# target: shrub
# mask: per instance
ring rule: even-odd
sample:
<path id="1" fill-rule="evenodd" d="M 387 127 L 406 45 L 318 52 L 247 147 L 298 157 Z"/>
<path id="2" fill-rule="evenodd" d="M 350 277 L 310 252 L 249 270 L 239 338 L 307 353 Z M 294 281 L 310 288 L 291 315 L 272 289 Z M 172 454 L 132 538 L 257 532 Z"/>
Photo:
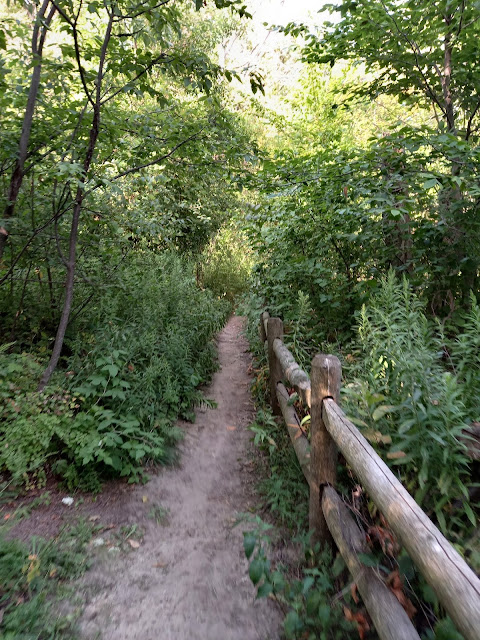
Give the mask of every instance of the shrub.
<path id="1" fill-rule="evenodd" d="M 459 379 L 446 366 L 443 359 L 442 337 L 425 316 L 423 304 L 412 291 L 406 279 L 399 283 L 392 271 L 383 280 L 380 290 L 362 310 L 358 330 L 359 361 L 355 371 L 357 378 L 346 390 L 348 409 L 357 415 L 356 424 L 371 427 L 375 422 L 386 443 L 391 437 L 391 444 L 388 454 L 392 465 L 402 465 L 406 475 L 407 486 L 413 491 L 418 502 L 428 508 L 434 508 L 442 528 L 446 527 L 443 509 L 453 498 L 463 497 L 468 500 L 466 484 L 469 462 L 464 444 L 461 440 L 462 430 L 467 426 L 469 415 L 464 401 L 466 390 Z"/>
<path id="2" fill-rule="evenodd" d="M 248 242 L 246 236 L 231 224 L 223 227 L 211 241 L 204 251 L 201 257 L 201 267 L 203 284 L 218 296 L 223 296 L 232 303 L 246 291 L 249 285 L 251 271 L 253 264 L 253 258 L 252 253 L 248 247 Z"/>
<path id="3" fill-rule="evenodd" d="M 180 434 L 171 424 L 176 417 L 193 418 L 193 405 L 202 398 L 197 386 L 209 377 L 215 367 L 215 352 L 211 343 L 213 336 L 221 327 L 229 310 L 229 304 L 198 288 L 191 267 L 177 256 L 144 254 L 134 257 L 120 271 L 121 287 L 110 287 L 98 301 L 90 306 L 77 329 L 75 338 L 67 344 L 73 354 L 64 363 L 68 371 L 59 371 L 43 394 L 34 391 L 42 366 L 30 356 L 0 353 L 0 378 L 2 382 L 0 416 L 3 420 L 0 436 L 0 467 L 27 484 L 44 482 L 46 465 L 65 479 L 69 487 L 80 486 L 87 489 L 98 489 L 100 475 L 122 475 L 133 481 L 140 479 L 145 462 L 164 462 L 171 457 L 171 451 Z"/>

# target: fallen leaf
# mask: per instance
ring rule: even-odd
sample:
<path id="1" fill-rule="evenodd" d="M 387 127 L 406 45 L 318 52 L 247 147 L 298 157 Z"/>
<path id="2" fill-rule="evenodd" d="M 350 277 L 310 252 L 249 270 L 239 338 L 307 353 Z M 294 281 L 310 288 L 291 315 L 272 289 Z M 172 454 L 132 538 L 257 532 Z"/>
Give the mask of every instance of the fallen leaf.
<path id="1" fill-rule="evenodd" d="M 166 562 L 158 562 L 153 565 L 154 568 L 164 568 L 166 567 L 168 563 Z"/>
<path id="2" fill-rule="evenodd" d="M 348 607 L 344 606 L 343 609 L 346 620 L 352 622 L 356 622 L 360 640 L 364 640 L 366 631 L 367 633 L 370 629 L 370 626 L 368 622 L 363 613 L 359 612 L 353 613 Z"/>
<path id="3" fill-rule="evenodd" d="M 356 583 L 352 583 L 351 588 L 351 595 L 356 605 L 357 604 L 359 603 L 359 599 L 357 593 L 357 585 Z"/>
<path id="4" fill-rule="evenodd" d="M 396 451 L 398 452 L 391 452 L 387 453 L 387 458 L 390 459 L 400 459 L 406 457 L 407 454 L 405 452 L 401 451 Z"/>
<path id="5" fill-rule="evenodd" d="M 362 433 L 366 439 L 370 441 L 370 442 L 386 444 L 391 444 L 392 440 L 391 436 L 382 434 L 380 431 L 371 429 L 363 430 Z"/>
<path id="6" fill-rule="evenodd" d="M 98 515 L 93 515 L 89 517 L 89 521 L 94 522 L 100 519 L 100 516 Z"/>
<path id="7" fill-rule="evenodd" d="M 413 604 L 410 600 L 405 594 L 403 588 L 403 583 L 398 570 L 394 570 L 387 578 L 387 584 L 397 599 L 404 609 L 408 616 L 410 620 L 413 618 L 417 611 Z"/>
<path id="8" fill-rule="evenodd" d="M 11 515 L 12 514 L 8 513 L 4 516 L 4 520 L 8 520 L 11 516 Z"/>
<path id="9" fill-rule="evenodd" d="M 140 547 L 140 543 L 137 541 L 133 539 L 129 538 L 128 541 L 128 542 L 133 549 L 137 549 Z"/>
<path id="10" fill-rule="evenodd" d="M 236 427 L 234 426 L 227 426 L 227 430 L 232 431 L 236 430 Z"/>
<path id="11" fill-rule="evenodd" d="M 378 540 L 384 553 L 393 557 L 395 556 L 398 550 L 398 546 L 396 542 L 395 538 L 392 532 L 385 528 L 378 526 L 373 526 L 368 529 L 367 533 L 370 539 Z"/>
<path id="12" fill-rule="evenodd" d="M 53 568 L 49 573 L 49 577 L 52 578 L 54 578 L 57 573 L 57 568 Z"/>
<path id="13" fill-rule="evenodd" d="M 148 501 L 148 497 L 145 495 L 142 496 L 142 501 L 143 503 L 147 503 Z"/>

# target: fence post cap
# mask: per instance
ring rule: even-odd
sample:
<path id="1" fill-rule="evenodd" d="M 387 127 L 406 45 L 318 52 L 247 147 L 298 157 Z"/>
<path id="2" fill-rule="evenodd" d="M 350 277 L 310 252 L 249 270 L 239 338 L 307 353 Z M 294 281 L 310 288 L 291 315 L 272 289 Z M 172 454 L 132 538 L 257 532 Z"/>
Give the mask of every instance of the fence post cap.
<path id="1" fill-rule="evenodd" d="M 337 356 L 328 354 L 317 354 L 312 361 L 312 367 L 319 367 L 326 368 L 337 367 L 341 366 L 341 362 Z"/>

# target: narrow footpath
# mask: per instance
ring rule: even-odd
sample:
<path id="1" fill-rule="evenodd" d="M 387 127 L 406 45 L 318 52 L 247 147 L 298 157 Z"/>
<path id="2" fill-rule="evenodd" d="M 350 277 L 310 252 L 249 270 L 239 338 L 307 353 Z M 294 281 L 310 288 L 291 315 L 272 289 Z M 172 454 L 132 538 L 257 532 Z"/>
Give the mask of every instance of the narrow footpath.
<path id="1" fill-rule="evenodd" d="M 242 546 L 244 525 L 234 526 L 238 514 L 247 511 L 254 502 L 254 489 L 248 465 L 249 433 L 246 428 L 252 418 L 254 409 L 249 390 L 251 380 L 248 373 L 250 357 L 246 340 L 242 334 L 243 318 L 232 317 L 218 337 L 219 368 L 206 395 L 218 404 L 218 408 L 198 410 L 195 424 L 180 424 L 185 433 L 179 466 L 157 472 L 147 485 L 139 487 L 129 495 L 126 508 L 146 532 L 139 546 L 126 555 L 105 552 L 86 575 L 82 589 L 87 595 L 87 604 L 81 622 L 82 637 L 89 640 L 100 637 L 105 640 L 277 640 L 280 636 L 281 616 L 274 603 L 265 599 L 256 601 Z M 146 516 L 149 510 L 157 519 Z"/>

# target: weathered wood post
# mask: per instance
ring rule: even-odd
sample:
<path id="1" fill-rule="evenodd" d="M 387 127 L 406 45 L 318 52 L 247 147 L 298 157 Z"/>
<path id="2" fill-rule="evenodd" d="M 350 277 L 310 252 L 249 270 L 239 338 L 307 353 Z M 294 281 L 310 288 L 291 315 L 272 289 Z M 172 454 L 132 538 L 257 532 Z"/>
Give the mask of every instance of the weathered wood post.
<path id="1" fill-rule="evenodd" d="M 264 312 L 260 314 L 259 331 L 259 336 L 262 343 L 264 343 L 267 339 L 266 327 L 265 327 L 267 319 L 270 317 L 268 312 Z"/>
<path id="2" fill-rule="evenodd" d="M 319 354 L 312 360 L 311 379 L 311 392 L 312 396 L 311 415 L 311 475 L 309 513 L 309 527 L 312 532 L 312 545 L 316 542 L 324 544 L 332 540 L 321 506 L 322 487 L 326 485 L 335 486 L 336 480 L 337 458 L 337 446 L 326 429 L 322 416 L 322 406 L 324 398 L 332 398 L 338 405 L 339 401 L 341 378 L 341 365 L 339 360 L 336 356 Z"/>
<path id="3" fill-rule="evenodd" d="M 281 365 L 274 351 L 273 344 L 275 339 L 283 340 L 283 321 L 279 318 L 268 318 L 267 323 L 268 356 L 269 370 L 270 394 L 270 401 L 274 415 L 282 415 L 280 406 L 277 397 L 277 383 L 281 381 L 283 376 L 283 373 Z"/>

